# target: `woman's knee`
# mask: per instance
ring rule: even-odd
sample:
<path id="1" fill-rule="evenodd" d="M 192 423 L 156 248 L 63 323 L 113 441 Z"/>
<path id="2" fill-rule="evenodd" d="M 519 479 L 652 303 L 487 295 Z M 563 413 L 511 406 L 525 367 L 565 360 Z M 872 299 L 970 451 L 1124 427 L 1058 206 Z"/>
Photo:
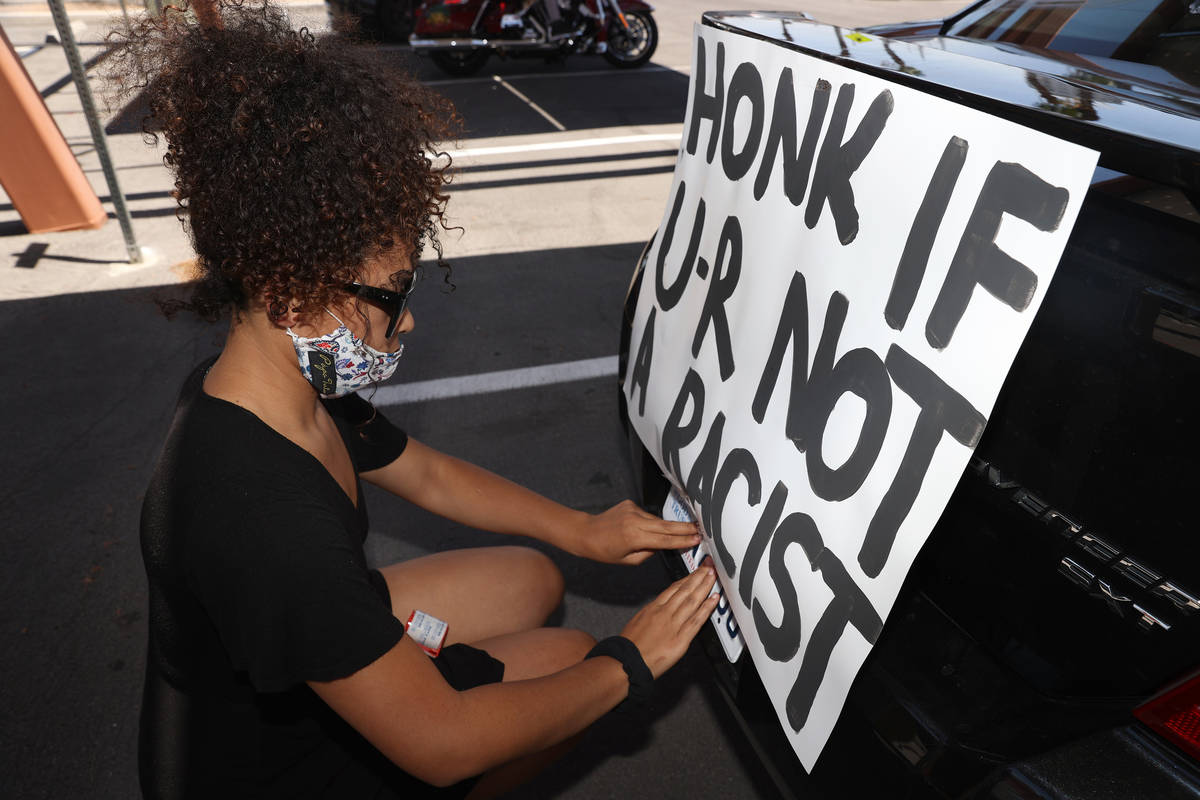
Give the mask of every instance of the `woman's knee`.
<path id="1" fill-rule="evenodd" d="M 492 638 L 474 644 L 505 663 L 504 681 L 509 681 L 530 679 L 549 675 L 579 663 L 595 644 L 595 639 L 585 632 L 574 629 L 560 628 L 539 628 Z"/>
<path id="2" fill-rule="evenodd" d="M 513 547 L 515 557 L 520 563 L 520 568 L 524 578 L 523 583 L 529 599 L 533 601 L 535 617 L 538 617 L 536 624 L 540 625 L 561 603 L 564 597 L 565 581 L 562 573 L 554 562 L 542 552 L 528 547 Z"/>
<path id="3" fill-rule="evenodd" d="M 418 608 L 451 623 L 451 638 L 466 642 L 540 627 L 562 602 L 564 587 L 563 576 L 553 561 L 539 551 L 523 546 L 503 546 L 448 551 L 381 568 L 389 589 L 393 611 L 398 618 L 406 619 L 411 610 Z"/>

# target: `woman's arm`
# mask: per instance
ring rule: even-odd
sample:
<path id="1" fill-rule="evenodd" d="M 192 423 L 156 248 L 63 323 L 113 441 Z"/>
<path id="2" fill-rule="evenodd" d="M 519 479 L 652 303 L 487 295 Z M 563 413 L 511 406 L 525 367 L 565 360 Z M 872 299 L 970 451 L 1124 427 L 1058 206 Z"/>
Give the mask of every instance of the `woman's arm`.
<path id="1" fill-rule="evenodd" d="M 628 693 L 628 680 L 620 663 L 606 655 L 587 660 L 546 677 L 477 687 L 460 693 L 451 688 L 418 646 L 406 637 L 383 656 L 352 675 L 335 681 L 309 683 L 318 696 L 395 764 L 424 781 L 443 787 L 520 757 L 546 749 L 578 733 L 621 701 Z M 622 634 L 636 644 L 655 679 L 678 660 L 716 605 L 716 596 L 707 596 L 715 580 L 711 568 L 704 568 L 673 584 L 632 619 Z"/>
<path id="2" fill-rule="evenodd" d="M 423 652 L 406 637 L 385 655 L 353 675 L 335 682 L 310 684 L 314 691 L 337 713 L 400 768 L 428 783 L 444 787 L 522 756 L 543 750 L 578 733 L 622 700 L 627 690 L 627 679 L 619 663 L 609 658 L 594 658 L 547 677 L 518 682 L 491 684 L 459 692 L 450 687 Z"/>
<path id="3" fill-rule="evenodd" d="M 700 540 L 694 524 L 661 520 L 626 501 L 597 516 L 573 510 L 483 469 L 438 451 L 410 438 L 402 455 L 384 468 L 362 473 L 363 479 L 390 491 L 431 512 L 469 526 L 500 533 L 528 535 L 576 555 L 613 563 L 641 563 L 655 550 L 691 548 Z"/>

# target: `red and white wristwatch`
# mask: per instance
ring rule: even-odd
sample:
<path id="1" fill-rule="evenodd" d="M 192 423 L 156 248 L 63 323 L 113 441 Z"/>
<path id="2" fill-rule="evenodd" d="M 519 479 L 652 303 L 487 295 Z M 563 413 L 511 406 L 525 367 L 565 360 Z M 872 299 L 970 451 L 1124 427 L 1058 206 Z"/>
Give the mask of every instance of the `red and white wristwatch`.
<path id="1" fill-rule="evenodd" d="M 437 657 L 441 651 L 448 632 L 448 623 L 420 610 L 414 610 L 406 623 L 406 633 L 431 657 Z"/>

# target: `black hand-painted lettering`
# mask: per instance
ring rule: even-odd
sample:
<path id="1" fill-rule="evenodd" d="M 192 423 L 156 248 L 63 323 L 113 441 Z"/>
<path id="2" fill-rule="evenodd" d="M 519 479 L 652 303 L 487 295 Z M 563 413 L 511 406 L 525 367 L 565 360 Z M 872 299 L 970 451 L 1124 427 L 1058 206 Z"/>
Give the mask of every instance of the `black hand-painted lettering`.
<path id="1" fill-rule="evenodd" d="M 794 206 L 799 207 L 803 202 L 818 141 L 831 95 L 831 84 L 824 79 L 817 80 L 803 139 L 797 152 L 796 115 L 792 72 L 789 67 L 782 70 L 777 86 L 771 122 L 754 188 L 754 198 L 759 201 L 765 193 L 773 171 L 777 153 L 782 146 L 783 186 L 785 195 Z"/>
<path id="2" fill-rule="evenodd" d="M 718 412 L 710 428 L 704 444 L 691 467 L 684 488 L 689 497 L 700 504 L 703 527 L 706 532 L 712 535 L 713 526 L 712 489 L 718 471 L 725 416 L 722 412 Z"/>
<path id="3" fill-rule="evenodd" d="M 718 555 L 726 572 L 731 578 L 735 576 L 737 569 L 737 563 L 724 540 L 722 520 L 725 505 L 734 482 L 740 477 L 745 480 L 747 491 L 747 505 L 754 507 L 760 502 L 762 486 L 759 468 L 752 454 L 744 448 L 734 448 L 725 458 L 713 484 L 711 497 L 712 507 L 709 531 L 712 537 Z"/>
<path id="4" fill-rule="evenodd" d="M 788 399 L 799 406 L 794 415 L 796 430 L 787 434 L 799 451 L 807 452 L 812 446 L 818 425 L 823 424 L 812 406 L 811 397 L 818 387 L 813 384 L 831 373 L 834 367 L 834 360 L 843 324 L 848 312 L 848 299 L 836 290 L 829 298 L 821 335 L 803 392 Z M 793 369 L 796 362 L 793 355 Z"/>
<path id="5" fill-rule="evenodd" d="M 956 136 L 952 136 L 946 146 L 928 186 L 920 206 L 915 216 L 903 251 L 898 264 L 884 314 L 887 324 L 895 330 L 902 330 L 920 288 L 935 239 L 968 152 L 968 142 Z"/>
<path id="6" fill-rule="evenodd" d="M 842 356 L 831 373 L 819 382 L 813 381 L 809 406 L 814 414 L 812 447 L 807 450 L 806 466 L 811 486 L 818 496 L 828 501 L 840 501 L 855 495 L 872 470 L 882 446 L 889 424 L 892 406 L 891 385 L 883 362 L 875 352 L 867 348 L 856 348 Z M 837 402 L 844 393 L 851 393 L 862 399 L 866 407 L 865 417 L 853 451 L 843 464 L 835 469 L 825 463 L 822 445 L 829 418 Z"/>
<path id="7" fill-rule="evenodd" d="M 785 433 L 793 442 L 802 436 L 800 412 L 808 374 L 808 308 L 805 279 L 799 271 L 793 274 L 781 311 L 775 338 L 762 373 L 752 404 L 752 415 L 756 422 L 762 424 L 768 406 L 777 384 L 784 357 L 790 343 L 792 350 L 792 366 Z"/>
<path id="8" fill-rule="evenodd" d="M 724 76 L 725 49 L 723 42 L 717 42 L 714 94 L 709 96 L 705 91 L 707 77 L 706 46 L 704 37 L 697 37 L 696 55 L 697 61 L 694 79 L 694 89 L 690 129 L 686 148 L 689 155 L 695 155 L 697 148 L 701 121 L 706 119 L 711 122 L 710 135 L 705 162 L 711 164 L 716 152 L 722 117 L 725 91 Z"/>
<path id="9" fill-rule="evenodd" d="M 891 384 L 882 360 L 869 348 L 857 348 L 846 353 L 834 364 L 833 360 L 848 309 L 848 300 L 836 291 L 830 299 L 822 335 L 815 355 L 799 420 L 804 436 L 796 445 L 807 453 L 806 463 L 810 484 L 815 494 L 827 501 L 841 501 L 855 494 L 869 475 L 882 446 L 889 424 L 892 405 Z M 822 449 L 826 427 L 835 405 L 844 393 L 853 393 L 865 402 L 866 413 L 854 450 L 844 463 L 836 469 L 830 468 L 824 460 Z"/>
<path id="10" fill-rule="evenodd" d="M 851 610 L 849 621 L 868 643 L 874 644 L 882 631 L 883 621 L 873 605 L 848 572 L 839 558 L 832 550 L 824 549 L 813 563 L 813 568 L 821 572 L 822 578 L 836 596 L 851 598 Z"/>
<path id="11" fill-rule="evenodd" d="M 735 368 L 728 320 L 724 306 L 735 290 L 740 277 L 742 248 L 742 231 L 737 217 L 730 215 L 726 220 L 721 232 L 715 264 L 693 341 L 692 355 L 698 357 L 702 343 L 711 324 L 716 344 L 721 380 L 725 382 L 733 373 Z M 728 249 L 729 257 L 725 257 Z"/>
<path id="12" fill-rule="evenodd" d="M 748 172 L 758 152 L 765 120 L 765 105 L 761 75 L 752 63 L 744 62 L 736 68 L 729 85 L 724 117 L 724 124 L 721 136 L 721 163 L 726 176 L 732 181 L 738 181 Z M 735 142 L 734 127 L 739 104 L 744 99 L 749 102 L 751 115 L 747 137 L 739 153 L 734 152 Z"/>
<path id="13" fill-rule="evenodd" d="M 653 353 L 653 345 L 657 308 L 652 306 L 643 330 L 636 356 L 631 369 L 629 384 L 629 399 L 631 404 L 637 388 L 641 387 L 641 396 L 638 405 L 638 416 L 644 416 L 646 397 Z"/>
<path id="14" fill-rule="evenodd" d="M 743 556 L 738 588 L 740 597 L 747 608 L 751 606 L 753 581 L 763 555 L 780 519 L 788 494 L 787 486 L 780 480 L 773 489 L 753 533 L 749 544 Z"/>
<path id="15" fill-rule="evenodd" d="M 852 602 L 849 597 L 835 596 L 822 613 L 809 637 L 799 671 L 785 702 L 785 712 L 792 730 L 799 732 L 805 726 L 818 689 L 824 677 L 833 648 L 841 638 L 848 620 Z"/>
<path id="16" fill-rule="evenodd" d="M 1045 232 L 1057 230 L 1069 200 L 1069 190 L 1048 183 L 1020 164 L 998 161 L 989 172 L 966 227 L 926 326 L 926 339 L 935 349 L 943 349 L 948 345 L 972 297 L 976 284 L 1017 312 L 1025 310 L 1033 299 L 1038 283 L 1036 273 L 1000 249 L 994 242 L 1004 214 L 1011 214 Z"/>
<path id="17" fill-rule="evenodd" d="M 702 378 L 695 370 L 690 369 L 685 377 L 661 435 L 661 449 L 664 465 L 681 485 L 684 479 L 680 463 L 680 450 L 688 445 L 696 438 L 702 424 L 705 390 Z M 687 422 L 683 424 L 683 418 L 690 405 L 691 413 Z"/>
<path id="18" fill-rule="evenodd" d="M 752 611 L 755 627 L 767 656 L 776 661 L 790 661 L 799 650 L 802 636 L 800 612 L 794 582 L 784 560 L 787 547 L 799 543 L 811 563 L 823 548 L 820 535 L 813 520 L 805 514 L 797 512 L 789 515 L 780 524 L 771 540 L 768 566 L 773 583 L 780 598 L 783 612 L 779 626 L 773 625 L 756 597 L 754 601 Z"/>
<path id="19" fill-rule="evenodd" d="M 799 451 L 805 452 L 808 475 L 814 492 L 823 499 L 837 501 L 850 497 L 859 489 L 874 466 L 888 428 L 892 403 L 890 382 L 884 365 L 877 355 L 865 347 L 852 350 L 833 363 L 848 308 L 848 299 L 836 291 L 830 298 L 822 333 L 810 371 L 807 364 L 808 330 L 806 286 L 802 275 L 796 271 L 788 289 L 775 338 L 752 404 L 752 417 L 761 424 L 777 382 L 784 355 L 790 342 L 792 349 L 792 371 L 785 433 Z M 866 414 L 854 451 L 840 467 L 831 470 L 825 463 L 820 449 L 828 419 L 839 398 L 847 392 L 855 394 L 866 403 Z"/>
<path id="20" fill-rule="evenodd" d="M 666 312 L 672 309 L 681 299 L 696 259 L 705 222 L 705 203 L 702 197 L 699 199 L 688 245 L 679 273 L 670 287 L 665 285 L 665 263 L 674 239 L 676 225 L 686 194 L 686 184 L 682 180 L 679 185 L 659 250 L 656 264 L 655 279 L 656 298 L 660 307 Z M 703 271 L 707 272 L 707 266 L 702 263 Z"/>
<path id="21" fill-rule="evenodd" d="M 888 352 L 886 362 L 888 372 L 898 388 L 912 398 L 921 408 L 895 478 L 882 499 L 869 525 L 857 559 L 868 577 L 877 577 L 885 566 L 899 528 L 912 508 L 943 433 L 947 433 L 964 447 L 975 448 L 987 419 L 934 372 L 893 343 Z"/>
<path id="22" fill-rule="evenodd" d="M 840 243 L 847 246 L 856 238 L 859 228 L 859 217 L 854 201 L 854 195 L 850 180 L 879 138 L 894 107 L 894 101 L 890 91 L 882 90 L 872 102 L 854 134 L 843 144 L 842 140 L 855 92 L 855 84 L 844 84 L 839 91 L 813 175 L 811 191 L 805 213 L 805 223 L 810 230 L 817 225 L 827 200 L 832 214 Z"/>
<path id="23" fill-rule="evenodd" d="M 812 569 L 821 573 L 822 578 L 835 595 L 814 627 L 807 643 L 799 672 L 785 702 L 785 710 L 790 724 L 797 732 L 804 727 L 827 669 L 832 652 L 849 623 L 872 645 L 876 642 L 882 628 L 882 620 L 870 601 L 849 575 L 839 558 L 829 549 L 822 547 L 818 555 L 809 554 Z"/>

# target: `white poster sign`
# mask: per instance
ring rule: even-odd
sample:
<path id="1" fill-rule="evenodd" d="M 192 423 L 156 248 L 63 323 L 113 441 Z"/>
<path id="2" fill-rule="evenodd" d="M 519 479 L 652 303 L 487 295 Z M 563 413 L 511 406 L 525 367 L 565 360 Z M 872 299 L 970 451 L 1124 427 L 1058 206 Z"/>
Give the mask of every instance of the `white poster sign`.
<path id="1" fill-rule="evenodd" d="M 630 417 L 641 439 L 692 504 L 748 649 L 800 761 L 811 770 L 837 718 L 855 675 L 875 642 L 913 560 L 935 524 L 982 433 L 1002 383 L 1053 276 L 1095 165 L 1096 153 L 920 92 L 761 41 L 698 25 L 683 139 L 665 215 L 648 256 L 636 310 L 625 382 Z"/>

